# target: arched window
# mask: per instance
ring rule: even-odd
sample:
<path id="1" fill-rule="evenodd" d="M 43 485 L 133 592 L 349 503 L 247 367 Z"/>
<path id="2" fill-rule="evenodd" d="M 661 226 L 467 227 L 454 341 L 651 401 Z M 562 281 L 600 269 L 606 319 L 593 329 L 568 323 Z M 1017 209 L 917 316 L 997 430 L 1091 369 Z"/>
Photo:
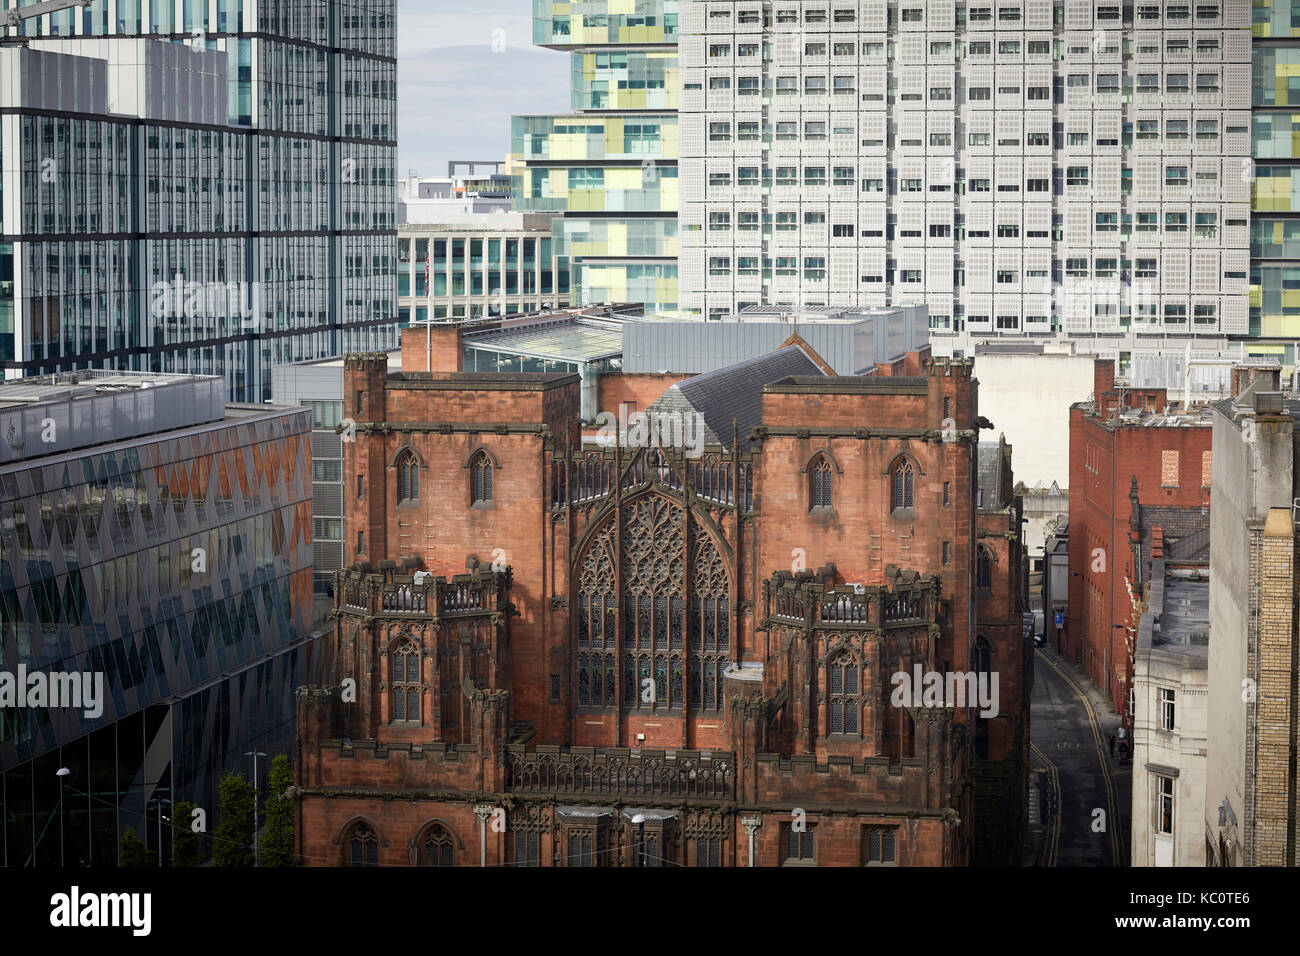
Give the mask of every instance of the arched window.
<path id="1" fill-rule="evenodd" d="M 349 866 L 377 866 L 378 846 L 378 841 L 373 829 L 367 824 L 362 822 L 355 825 L 347 842 Z"/>
<path id="2" fill-rule="evenodd" d="M 419 500 L 419 466 L 418 459 L 412 451 L 408 450 L 401 454 L 397 462 L 398 503 L 411 503 Z"/>
<path id="3" fill-rule="evenodd" d="M 390 685 L 391 691 L 393 721 L 419 722 L 421 718 L 420 687 L 421 683 L 421 663 L 419 649 L 410 641 L 403 641 L 395 649 L 391 657 L 392 668 Z"/>
<path id="4" fill-rule="evenodd" d="M 830 734 L 859 734 L 860 691 L 859 667 L 856 659 L 849 651 L 842 651 L 828 665 L 829 708 L 830 706 L 829 729 Z"/>
<path id="5" fill-rule="evenodd" d="M 480 451 L 474 458 L 471 466 L 472 488 L 472 504 L 491 502 L 493 497 L 493 465 L 491 459 L 486 452 Z"/>
<path id="6" fill-rule="evenodd" d="M 439 824 L 433 824 L 427 828 L 422 839 L 417 844 L 420 866 L 454 866 L 454 841 L 446 828 Z"/>
<path id="7" fill-rule="evenodd" d="M 892 506 L 894 510 L 903 509 L 910 509 L 914 507 L 914 470 L 910 461 L 903 459 L 896 465 L 892 477 Z"/>
<path id="8" fill-rule="evenodd" d="M 992 556 L 986 547 L 980 545 L 977 550 L 977 571 L 976 580 L 977 588 L 991 589 L 992 576 L 991 572 Z"/>
<path id="9" fill-rule="evenodd" d="M 819 455 L 812 464 L 809 470 L 810 485 L 809 490 L 809 496 L 810 510 L 829 510 L 833 507 L 832 490 L 832 467 L 829 461 L 823 456 Z"/>

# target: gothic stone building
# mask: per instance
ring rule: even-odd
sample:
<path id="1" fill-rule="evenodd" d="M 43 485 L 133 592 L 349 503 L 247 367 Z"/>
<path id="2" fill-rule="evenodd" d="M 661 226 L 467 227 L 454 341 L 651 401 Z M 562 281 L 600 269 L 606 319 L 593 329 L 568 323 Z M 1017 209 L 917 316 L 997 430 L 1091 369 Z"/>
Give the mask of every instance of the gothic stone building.
<path id="1" fill-rule="evenodd" d="M 991 766 L 1002 787 L 1022 786 L 1028 730 L 1026 682 L 1003 678 L 999 717 L 981 720 L 976 708 L 913 698 L 893 704 L 895 673 L 995 671 L 1023 675 L 1029 650 L 1018 628 L 1019 521 L 1009 521 L 1001 497 L 986 516 L 977 503 L 978 413 L 972 362 L 911 353 L 864 376 L 835 377 L 797 335 L 774 354 L 674 383 L 649 409 L 700 414 L 705 425 L 702 455 L 681 447 L 583 441 L 576 374 L 463 373 L 458 328 L 406 332 L 402 372 L 389 374 L 383 354 L 346 357 L 346 413 L 356 426 L 346 457 L 348 569 L 337 574 L 330 685 L 299 690 L 299 853 L 308 865 L 581 865 L 959 865 L 1010 860 L 1024 823 L 1018 801 L 977 785 Z M 987 551 L 1006 579 L 977 588 L 977 560 Z M 1009 451 L 998 486 L 1010 489 Z"/>

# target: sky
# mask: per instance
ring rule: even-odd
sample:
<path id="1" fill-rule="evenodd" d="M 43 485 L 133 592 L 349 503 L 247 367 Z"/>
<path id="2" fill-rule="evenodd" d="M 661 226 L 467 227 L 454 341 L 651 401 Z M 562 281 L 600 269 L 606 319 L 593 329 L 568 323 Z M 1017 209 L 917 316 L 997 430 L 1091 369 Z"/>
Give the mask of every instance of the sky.
<path id="1" fill-rule="evenodd" d="M 568 54 L 532 46 L 532 0 L 398 0 L 397 42 L 398 60 L 398 175 L 445 176 L 448 160 L 502 160 L 510 147 L 510 117 L 514 114 L 571 112 Z"/>

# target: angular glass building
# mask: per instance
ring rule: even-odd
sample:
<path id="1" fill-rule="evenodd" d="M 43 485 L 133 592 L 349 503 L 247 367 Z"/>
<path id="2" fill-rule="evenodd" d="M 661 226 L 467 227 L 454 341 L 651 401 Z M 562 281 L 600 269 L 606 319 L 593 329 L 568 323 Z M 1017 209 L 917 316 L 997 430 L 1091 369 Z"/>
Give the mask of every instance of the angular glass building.
<path id="1" fill-rule="evenodd" d="M 4 379 L 89 368 L 222 375 L 232 401 L 268 401 L 271 365 L 395 346 L 397 308 L 395 280 L 395 0 L 97 0 L 90 6 L 35 17 L 12 29 L 27 45 L 0 48 L 0 365 Z M 30 4 L 0 0 L 0 8 Z"/>
<path id="2" fill-rule="evenodd" d="M 573 115 L 516 116 L 513 121 L 512 154 L 517 163 L 513 188 L 516 210 L 557 214 L 553 229 L 559 255 L 569 257 L 573 305 L 609 302 L 644 304 L 646 314 L 671 316 L 677 313 L 677 104 L 679 89 L 677 58 L 677 0 L 644 0 L 565 2 L 534 0 L 534 43 L 571 54 Z"/>
<path id="3" fill-rule="evenodd" d="M 83 371 L 0 384 L 0 820 L 0 862 L 7 865 L 115 865 L 122 833 L 135 829 L 155 853 L 167 801 L 192 801 L 207 811 L 210 833 L 216 822 L 216 783 L 226 770 L 254 771 L 246 752 L 290 753 L 294 737 L 294 689 L 309 679 L 315 644 L 312 628 L 311 410 L 225 403 L 222 378 Z M 17 696 L 38 672 L 51 686 L 73 674 L 84 690 L 81 699 Z M 170 827 L 162 825 L 163 856 L 168 852 Z"/>

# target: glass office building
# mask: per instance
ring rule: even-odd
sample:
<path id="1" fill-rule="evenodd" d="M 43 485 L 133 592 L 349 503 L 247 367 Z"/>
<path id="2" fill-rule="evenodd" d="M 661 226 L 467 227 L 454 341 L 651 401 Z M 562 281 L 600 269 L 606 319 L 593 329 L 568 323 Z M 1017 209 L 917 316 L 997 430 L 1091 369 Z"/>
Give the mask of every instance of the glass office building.
<path id="1" fill-rule="evenodd" d="M 0 714 L 0 861 L 7 865 L 115 865 L 122 833 L 132 828 L 157 852 L 159 813 L 170 815 L 164 800 L 193 800 L 216 823 L 216 783 L 227 770 L 253 771 L 245 752 L 291 753 L 295 726 L 294 689 L 309 680 L 316 645 L 311 618 L 311 414 L 307 409 L 225 404 L 221 378 L 83 371 L 0 384 L 0 681 L 41 672 L 51 684 L 69 674 L 98 684 L 96 699 L 5 699 Z M 169 827 L 162 826 L 163 852 L 167 853 Z M 270 761 L 256 768 L 264 780 Z"/>
<path id="2" fill-rule="evenodd" d="M 396 345 L 397 309 L 395 274 L 395 0 L 183 0 L 96 0 L 91 6 L 35 17 L 10 30 L 28 43 L 1 49 L 0 128 L 0 368 L 6 378 L 88 368 L 222 375 L 232 401 L 269 400 L 271 365 Z"/>
<path id="3" fill-rule="evenodd" d="M 643 303 L 647 315 L 677 315 L 678 103 L 677 0 L 641 0 L 581 2 L 534 0 L 534 43 L 571 54 L 573 115 L 515 116 L 512 126 L 512 153 L 517 164 L 513 188 L 516 210 L 557 214 L 553 230 L 559 254 L 570 262 L 572 303 Z"/>
<path id="4" fill-rule="evenodd" d="M 1286 369 L 1294 369 L 1296 340 L 1300 335 L 1300 168 L 1296 164 L 1300 157 L 1300 0 L 1253 0 L 1252 148 L 1255 162 L 1251 222 L 1250 335 L 1245 346 L 1249 355 L 1277 357 Z"/>

